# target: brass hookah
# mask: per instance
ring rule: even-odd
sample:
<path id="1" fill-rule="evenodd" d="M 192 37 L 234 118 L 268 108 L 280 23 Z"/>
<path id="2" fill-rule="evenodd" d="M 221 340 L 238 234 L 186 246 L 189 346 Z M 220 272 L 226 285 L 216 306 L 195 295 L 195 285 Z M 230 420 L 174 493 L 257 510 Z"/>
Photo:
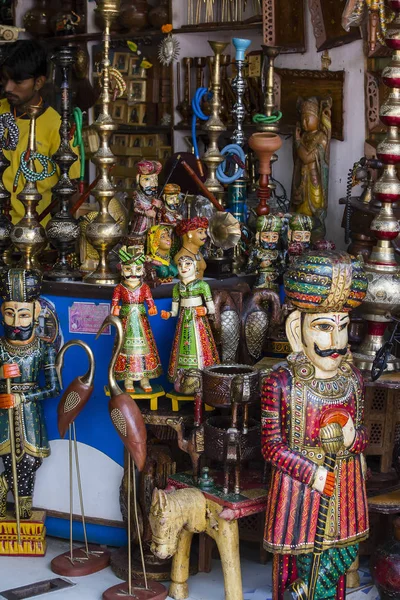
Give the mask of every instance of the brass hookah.
<path id="1" fill-rule="evenodd" d="M 14 180 L 14 189 L 17 188 L 19 178 L 22 174 L 26 180 L 24 189 L 16 196 L 24 206 L 25 213 L 21 220 L 13 227 L 10 237 L 13 245 L 21 252 L 22 256 L 18 264 L 23 269 L 42 269 L 41 265 L 37 258 L 38 253 L 43 249 L 47 241 L 45 231 L 38 218 L 37 207 L 42 197 L 37 188 L 37 181 L 50 177 L 55 173 L 56 167 L 53 160 L 49 157 L 37 153 L 36 146 L 36 119 L 45 111 L 43 104 L 37 105 L 30 105 L 23 107 L 30 118 L 29 138 L 27 150 L 22 153 L 20 165 Z M 35 160 L 38 160 L 43 168 L 41 172 L 36 172 Z M 51 171 L 47 170 L 50 164 Z"/>
<path id="2" fill-rule="evenodd" d="M 74 281 L 82 279 L 81 273 L 70 265 L 67 258 L 68 254 L 74 251 L 80 233 L 80 229 L 76 219 L 69 212 L 70 199 L 76 193 L 76 186 L 69 177 L 69 169 L 77 159 L 77 156 L 70 147 L 69 138 L 71 113 L 69 87 L 69 74 L 76 57 L 76 47 L 64 46 L 58 49 L 53 57 L 55 64 L 60 67 L 62 72 L 61 95 L 61 110 L 60 145 L 53 158 L 60 170 L 59 181 L 51 190 L 60 200 L 60 210 L 48 223 L 46 227 L 47 240 L 58 250 L 59 257 L 50 272 L 45 274 L 47 279 L 62 281 Z"/>
<path id="3" fill-rule="evenodd" d="M 214 57 L 210 89 L 212 93 L 212 97 L 210 103 L 211 114 L 204 126 L 204 130 L 208 133 L 209 143 L 207 150 L 202 159 L 208 168 L 208 176 L 205 185 L 213 194 L 223 194 L 224 190 L 216 176 L 217 167 L 225 160 L 218 147 L 218 140 L 221 133 L 227 129 L 220 118 L 221 103 L 220 101 L 221 79 L 221 55 L 228 44 L 224 42 L 220 42 L 208 41 L 214 53 Z"/>
<path id="4" fill-rule="evenodd" d="M 400 200 L 400 181 L 397 176 L 396 167 L 400 162 L 400 28 L 387 31 L 385 42 L 393 51 L 392 62 L 382 71 L 382 82 L 393 90 L 380 110 L 380 120 L 389 128 L 386 137 L 377 147 L 377 157 L 384 165 L 383 173 L 374 186 L 374 198 L 382 203 L 381 210 L 371 223 L 371 229 L 377 241 L 364 267 L 368 280 L 367 294 L 361 308 L 361 314 L 367 322 L 367 335 L 352 358 L 359 369 L 371 371 L 376 352 L 384 345 L 384 336 L 387 326 L 391 322 L 390 313 L 398 308 L 400 292 L 400 268 L 397 262 L 392 242 L 396 239 L 400 231 L 400 225 L 393 213 L 392 204 Z M 396 25 L 400 26 L 400 0 L 390 0 L 389 5 L 396 14 Z M 386 370 L 393 371 L 400 369 L 400 360 L 390 354 Z"/>
<path id="5" fill-rule="evenodd" d="M 99 263 L 96 270 L 83 278 L 85 282 L 100 285 L 115 285 L 119 279 L 119 275 L 111 271 L 108 262 L 108 256 L 113 247 L 119 242 L 123 233 L 120 225 L 109 213 L 108 206 L 115 193 L 114 186 L 109 177 L 109 167 L 116 163 L 116 158 L 110 149 L 108 141 L 111 133 L 117 129 L 109 111 L 109 107 L 111 99 L 110 90 L 110 61 L 109 57 L 110 39 L 110 28 L 113 21 L 119 14 L 119 0 L 97 0 L 96 10 L 104 21 L 103 44 L 101 111 L 93 126 L 98 132 L 100 139 L 99 147 L 92 160 L 100 172 L 98 181 L 92 192 L 99 204 L 99 211 L 97 217 L 87 226 L 86 235 L 89 242 L 97 251 L 99 255 Z"/>
<path id="6" fill-rule="evenodd" d="M 10 235 L 13 227 L 10 216 L 11 200 L 11 192 L 6 189 L 3 182 L 3 177 L 5 170 L 9 167 L 11 163 L 5 156 L 3 150 L 6 149 L 12 151 L 16 149 L 19 139 L 19 130 L 12 113 L 6 113 L 0 116 L 0 125 L 2 129 L 2 134 L 0 142 L 0 270 L 8 267 L 4 258 L 4 254 L 11 245 L 11 240 Z M 9 130 L 5 136 L 5 129 Z"/>

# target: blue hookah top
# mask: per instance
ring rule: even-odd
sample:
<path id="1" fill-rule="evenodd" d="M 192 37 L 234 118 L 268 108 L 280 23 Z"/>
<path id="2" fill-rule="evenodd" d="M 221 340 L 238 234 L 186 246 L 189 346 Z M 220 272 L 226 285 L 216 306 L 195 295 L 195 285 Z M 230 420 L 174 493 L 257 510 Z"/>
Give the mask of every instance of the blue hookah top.
<path id="1" fill-rule="evenodd" d="M 235 60 L 238 61 L 244 61 L 245 59 L 245 52 L 250 45 L 251 44 L 251 40 L 239 38 L 234 38 L 233 37 L 232 42 L 236 50 Z"/>

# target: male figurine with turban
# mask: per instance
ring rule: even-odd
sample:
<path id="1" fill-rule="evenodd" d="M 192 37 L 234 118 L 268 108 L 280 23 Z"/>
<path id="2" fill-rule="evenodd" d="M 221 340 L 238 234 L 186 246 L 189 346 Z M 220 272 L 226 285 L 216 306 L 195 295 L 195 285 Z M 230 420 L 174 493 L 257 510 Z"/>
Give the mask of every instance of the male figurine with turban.
<path id="1" fill-rule="evenodd" d="M 13 491 L 12 462 L 8 409 L 12 408 L 14 413 L 15 452 L 16 456 L 20 515 L 21 519 L 29 519 L 32 514 L 32 501 L 36 472 L 45 457 L 49 456 L 50 450 L 41 401 L 58 395 L 60 390 L 55 367 L 56 352 L 53 346 L 37 337 L 35 332 L 41 308 L 38 298 L 40 294 L 42 277 L 40 272 L 33 270 L 12 269 L 0 275 L 0 294 L 3 299 L 1 309 L 4 325 L 4 336 L 0 338 L 0 361 L 2 378 L 12 379 L 11 394 L 5 393 L 6 387 L 4 380 L 0 384 L 0 453 L 5 468 L 0 477 L 0 520 L 6 516 L 6 501 L 8 490 Z M 40 371 L 44 371 L 45 383 L 44 387 L 39 384 Z"/>
<path id="2" fill-rule="evenodd" d="M 247 273 L 257 271 L 258 275 L 254 288 L 263 288 L 278 291 L 278 287 L 276 281 L 280 273 L 282 264 L 282 257 L 278 248 L 280 235 L 283 225 L 282 220 L 278 215 L 271 215 L 257 217 L 256 232 L 256 242 L 251 249 L 246 270 Z"/>
<path id="3" fill-rule="evenodd" d="M 179 259 L 183 256 L 189 256 L 195 260 L 197 277 L 202 280 L 207 266 L 200 249 L 203 247 L 207 239 L 208 218 L 202 217 L 194 217 L 190 219 L 184 219 L 176 226 L 176 233 L 181 239 L 181 248 L 174 256 L 174 261 L 177 266 Z"/>
<path id="4" fill-rule="evenodd" d="M 144 246 L 146 238 L 146 233 L 151 226 L 155 224 L 155 220 L 157 212 L 162 206 L 162 202 L 157 199 L 158 189 L 158 176 L 162 169 L 161 163 L 157 161 L 143 160 L 137 164 L 137 179 L 138 188 L 133 194 L 133 215 L 130 230 L 128 237 L 130 244 L 141 244 Z"/>
<path id="5" fill-rule="evenodd" d="M 262 390 L 262 450 L 264 458 L 272 464 L 264 540 L 264 548 L 273 553 L 273 599 L 300 598 L 332 600 L 345 598 L 345 574 L 357 556 L 358 544 L 368 536 L 368 513 L 365 484 L 365 461 L 362 454 L 367 444 L 367 432 L 363 424 L 364 398 L 362 376 L 350 361 L 348 342 L 349 311 L 361 304 L 367 289 L 367 279 L 360 264 L 347 253 L 312 252 L 298 258 L 289 268 L 283 278 L 286 295 L 296 310 L 287 318 L 286 332 L 293 351 L 281 365 L 264 379 Z M 317 565 L 315 550 L 318 542 L 322 547 L 321 563 Z"/>
<path id="6" fill-rule="evenodd" d="M 313 227 L 313 218 L 307 215 L 299 214 L 293 214 L 289 215 L 288 228 L 288 248 L 289 262 L 291 263 L 299 256 L 306 252 L 310 247 L 311 232 Z"/>

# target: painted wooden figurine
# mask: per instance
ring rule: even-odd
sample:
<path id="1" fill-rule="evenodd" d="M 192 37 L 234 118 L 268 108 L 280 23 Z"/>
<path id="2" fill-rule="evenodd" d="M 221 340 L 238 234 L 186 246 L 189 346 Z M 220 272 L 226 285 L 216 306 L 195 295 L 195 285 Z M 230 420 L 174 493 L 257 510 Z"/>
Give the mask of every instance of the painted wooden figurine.
<path id="1" fill-rule="evenodd" d="M 0 477 L 0 520 L 6 517 L 6 500 L 9 489 L 14 492 L 14 488 L 9 413 L 7 409 L 12 409 L 13 430 L 15 445 L 16 469 L 20 519 L 29 519 L 32 515 L 32 502 L 36 472 L 45 457 L 49 456 L 50 450 L 41 401 L 58 395 L 60 390 L 55 366 L 56 351 L 52 344 L 45 342 L 38 338 L 35 332 L 41 308 L 38 300 L 41 290 L 42 276 L 39 271 L 13 268 L 0 275 L 0 294 L 3 299 L 1 309 L 4 326 L 4 336 L 0 338 L 0 360 L 3 378 L 12 379 L 11 388 L 6 390 L 6 383 L 0 382 L 0 454 L 5 468 Z M 44 373 L 45 385 L 39 383 L 40 372 Z"/>
<path id="2" fill-rule="evenodd" d="M 311 232 L 313 227 L 313 219 L 307 215 L 297 214 L 289 215 L 288 226 L 288 245 L 287 252 L 288 250 L 289 263 L 291 263 L 299 256 L 306 252 L 310 247 Z"/>
<path id="3" fill-rule="evenodd" d="M 251 247 L 247 266 L 245 271 L 249 273 L 257 271 L 258 276 L 253 288 L 259 288 L 270 289 L 274 291 L 278 291 L 278 286 L 276 282 L 282 268 L 282 257 L 279 248 L 279 241 L 283 223 L 281 218 L 276 215 L 269 214 L 258 217 L 256 227 L 257 231 L 255 244 Z"/>
<path id="4" fill-rule="evenodd" d="M 171 260 L 170 254 L 172 241 L 171 238 L 171 228 L 164 225 L 153 225 L 147 233 L 147 251 L 146 260 L 151 266 L 155 270 L 156 276 L 160 279 L 161 283 L 167 283 L 171 282 L 173 278 L 177 276 L 178 272 L 178 268 Z"/>
<path id="5" fill-rule="evenodd" d="M 287 358 L 287 362 L 271 372 L 262 383 L 262 453 L 272 466 L 263 548 L 273 553 L 273 599 L 280 600 L 284 598 L 330 599 L 345 598 L 345 574 L 357 556 L 358 544 L 368 536 L 368 514 L 365 483 L 365 461 L 362 454 L 367 444 L 367 431 L 363 424 L 364 394 L 361 373 L 352 365 L 348 342 L 349 311 L 361 304 L 367 289 L 367 280 L 360 263 L 346 253 L 311 252 L 298 258 L 284 274 L 285 293 L 296 310 L 287 317 L 286 332 L 293 351 Z"/>
<path id="6" fill-rule="evenodd" d="M 123 247 L 118 251 L 121 259 L 122 283 L 118 284 L 114 291 L 112 299 L 112 315 L 119 316 L 122 322 L 124 333 L 124 341 L 120 352 L 117 357 L 114 369 L 114 374 L 117 380 L 124 380 L 126 392 L 135 392 L 134 381 L 140 381 L 140 387 L 147 393 L 153 391 L 149 380 L 156 378 L 161 375 L 162 369 L 157 348 L 146 313 L 145 304 L 147 304 L 149 316 L 157 315 L 157 310 L 148 285 L 142 282 L 143 270 L 143 265 L 145 258 L 143 254 L 132 255 Z"/>
<path id="7" fill-rule="evenodd" d="M 162 311 L 160 316 L 164 319 L 179 316 L 172 348 L 168 372 L 168 379 L 172 382 L 176 381 L 178 369 L 202 369 L 219 363 L 219 357 L 207 315 L 214 316 L 215 309 L 210 288 L 206 282 L 198 278 L 195 258 L 191 256 L 181 256 L 178 260 L 178 267 L 180 282 L 174 286 L 171 311 Z"/>
<path id="8" fill-rule="evenodd" d="M 307 215 L 314 218 L 314 225 L 313 240 L 320 239 L 325 236 L 325 219 L 327 214 L 328 196 L 329 162 L 329 157 L 331 134 L 331 116 L 332 98 L 328 97 L 321 100 L 314 97 L 305 100 L 298 98 L 298 109 L 300 113 L 300 121 L 296 128 L 294 143 L 294 167 L 292 185 L 290 211 Z"/>
<path id="9" fill-rule="evenodd" d="M 167 183 L 164 188 L 164 192 L 162 196 L 164 204 L 160 212 L 160 222 L 174 227 L 183 219 L 182 211 L 183 197 L 180 186 L 174 183 Z"/>
<path id="10" fill-rule="evenodd" d="M 181 256 L 190 256 L 194 258 L 196 262 L 197 272 L 198 279 L 203 279 L 204 272 L 207 266 L 200 249 L 205 244 L 207 237 L 208 219 L 204 217 L 196 217 L 189 219 L 184 219 L 176 226 L 176 234 L 181 237 L 182 245 L 181 249 L 174 255 L 174 261 L 177 265 Z"/>
<path id="11" fill-rule="evenodd" d="M 138 188 L 133 194 L 133 216 L 131 222 L 130 230 L 128 237 L 130 244 L 136 244 L 140 243 L 144 246 L 147 232 L 150 227 L 155 224 L 157 212 L 161 207 L 161 201 L 157 199 L 158 189 L 158 176 L 162 169 L 161 163 L 157 161 L 143 160 L 137 164 L 137 180 Z"/>

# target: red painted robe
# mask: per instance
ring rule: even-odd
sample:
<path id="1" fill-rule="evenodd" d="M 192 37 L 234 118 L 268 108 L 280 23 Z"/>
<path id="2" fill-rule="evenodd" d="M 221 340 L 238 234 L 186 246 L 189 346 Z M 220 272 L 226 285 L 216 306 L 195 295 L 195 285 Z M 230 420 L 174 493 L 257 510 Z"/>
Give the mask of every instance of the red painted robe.
<path id="1" fill-rule="evenodd" d="M 360 373 L 354 366 L 344 361 L 335 379 L 318 380 L 313 377 L 310 362 L 289 365 L 283 365 L 264 379 L 262 394 L 262 451 L 264 458 L 272 464 L 272 474 L 268 502 L 264 541 L 264 546 L 269 552 L 285 554 L 299 554 L 313 551 L 320 498 L 320 494 L 312 486 L 317 467 L 323 463 L 324 453 L 319 440 L 319 422 L 324 409 L 338 407 L 344 407 L 353 418 L 356 431 L 355 440 L 350 448 L 339 452 L 336 459 L 336 487 L 330 502 L 324 538 L 324 548 L 345 546 L 359 542 L 368 537 L 368 510 L 361 454 L 367 445 L 367 432 L 363 424 L 363 385 Z"/>

